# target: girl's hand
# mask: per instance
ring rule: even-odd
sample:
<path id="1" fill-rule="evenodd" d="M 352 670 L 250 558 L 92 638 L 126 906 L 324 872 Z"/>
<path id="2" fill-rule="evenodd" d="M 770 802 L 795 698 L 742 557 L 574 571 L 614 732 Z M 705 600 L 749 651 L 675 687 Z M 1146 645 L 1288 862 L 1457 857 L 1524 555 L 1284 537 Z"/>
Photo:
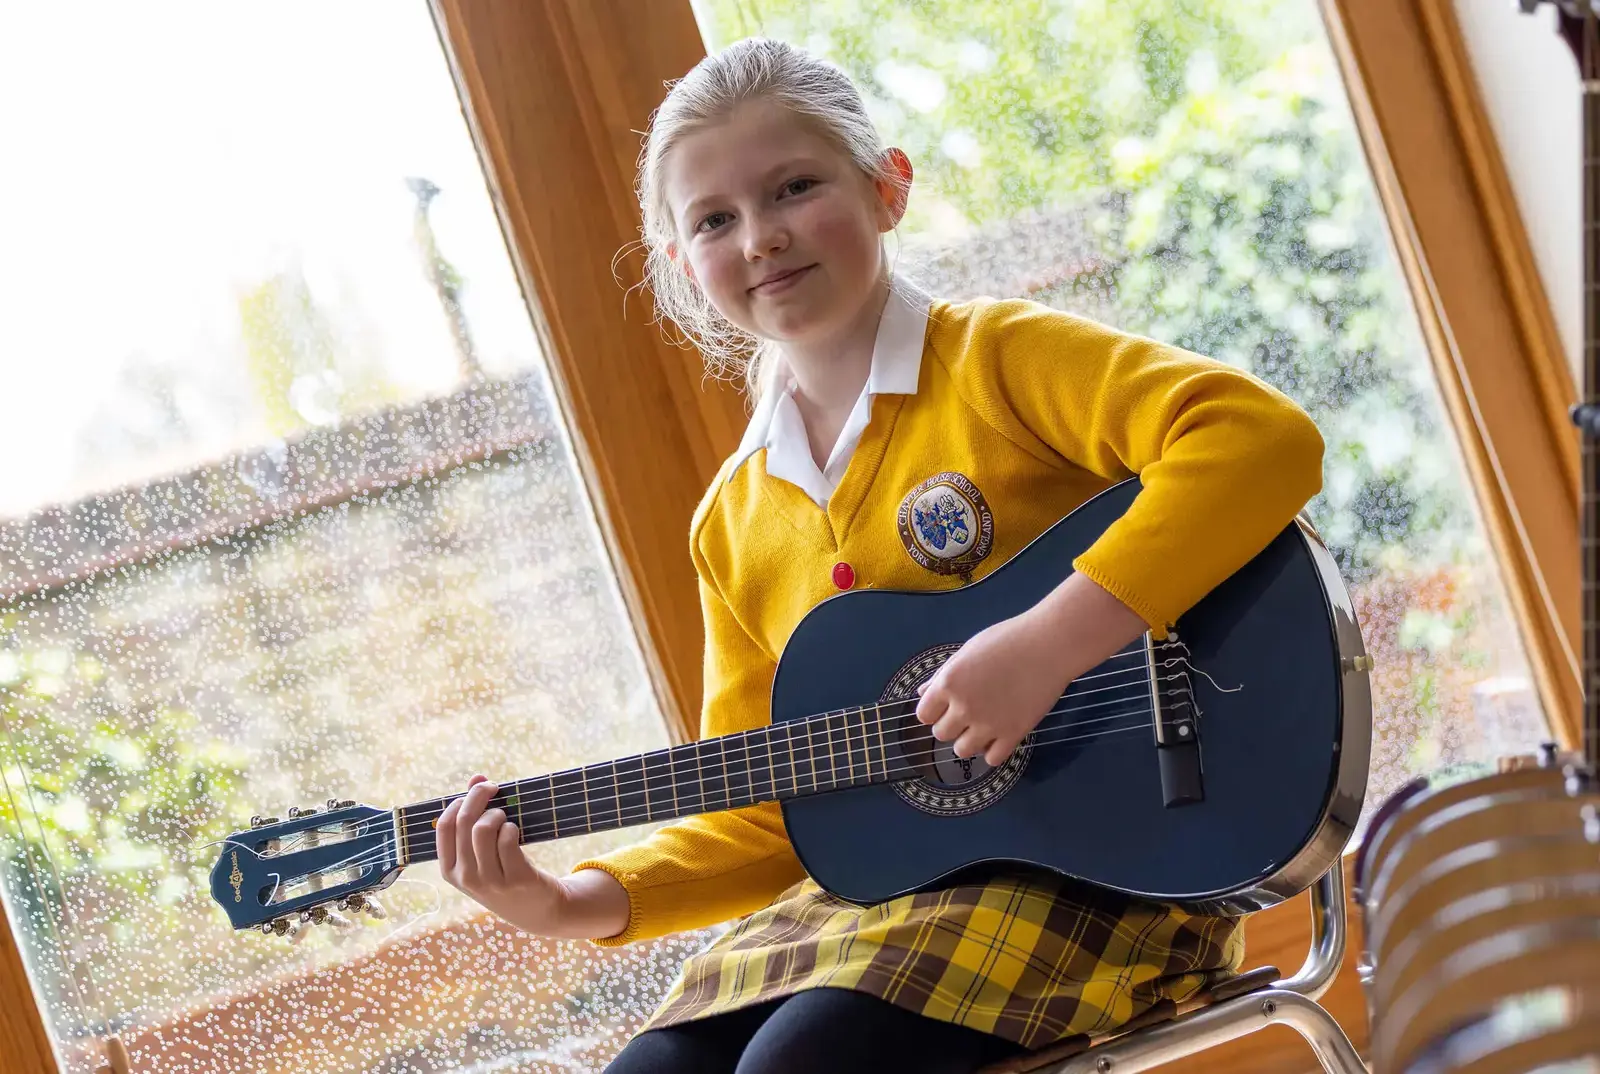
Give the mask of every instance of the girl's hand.
<path id="1" fill-rule="evenodd" d="M 961 647 L 922 688 L 916 716 L 939 741 L 952 742 L 956 757 L 982 757 L 991 767 L 1000 765 L 1051 710 L 1073 680 L 1095 667 L 1145 631 L 1146 625 L 1137 613 L 1083 574 L 1074 573 L 1033 608 L 982 630 Z"/>
<path id="2" fill-rule="evenodd" d="M 559 879 L 531 864 L 520 848 L 520 831 L 501 808 L 484 808 L 499 788 L 482 774 L 471 777 L 466 795 L 449 803 L 440 817 L 436 829 L 436 847 L 441 875 L 446 881 L 516 927 L 536 935 L 560 934 L 566 899 Z"/>
<path id="3" fill-rule="evenodd" d="M 443 879 L 514 926 L 533 935 L 569 938 L 600 938 L 617 936 L 629 925 L 631 905 L 627 890 L 610 874 L 600 869 L 583 869 L 561 879 L 531 864 L 520 848 L 520 831 L 501 808 L 485 809 L 499 788 L 481 774 L 471 777 L 466 795 L 447 804 L 436 827 L 436 852 Z"/>

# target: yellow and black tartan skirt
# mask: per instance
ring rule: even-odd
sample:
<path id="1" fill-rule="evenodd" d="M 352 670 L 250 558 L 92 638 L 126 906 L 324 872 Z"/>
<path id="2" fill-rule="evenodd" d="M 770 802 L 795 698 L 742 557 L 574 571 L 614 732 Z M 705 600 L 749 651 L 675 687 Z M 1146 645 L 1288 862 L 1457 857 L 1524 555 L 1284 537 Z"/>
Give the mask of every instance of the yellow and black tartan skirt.
<path id="1" fill-rule="evenodd" d="M 809 878 L 793 886 L 765 908 L 744 918 L 686 963 L 679 978 L 641 1031 L 735 1010 L 816 987 L 845 988 L 870 994 L 919 1014 L 992 1034 L 1035 1049 L 1073 1035 L 1106 1033 L 1165 999 L 1181 1002 L 1242 962 L 1244 951 L 1242 921 L 1146 905 L 1103 904 L 1051 878 L 1008 876 L 861 907 L 831 896 Z"/>

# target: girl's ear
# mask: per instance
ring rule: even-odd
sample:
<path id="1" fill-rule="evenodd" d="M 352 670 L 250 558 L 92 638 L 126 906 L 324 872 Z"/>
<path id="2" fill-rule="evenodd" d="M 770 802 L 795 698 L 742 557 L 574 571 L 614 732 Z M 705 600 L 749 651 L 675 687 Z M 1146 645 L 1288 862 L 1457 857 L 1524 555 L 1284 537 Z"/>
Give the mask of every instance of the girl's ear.
<path id="1" fill-rule="evenodd" d="M 878 178 L 873 181 L 882 207 L 881 222 L 883 231 L 894 230 L 904 215 L 913 179 L 913 168 L 907 155 L 900 148 L 889 148 L 885 153 L 884 159 L 893 179 Z"/>

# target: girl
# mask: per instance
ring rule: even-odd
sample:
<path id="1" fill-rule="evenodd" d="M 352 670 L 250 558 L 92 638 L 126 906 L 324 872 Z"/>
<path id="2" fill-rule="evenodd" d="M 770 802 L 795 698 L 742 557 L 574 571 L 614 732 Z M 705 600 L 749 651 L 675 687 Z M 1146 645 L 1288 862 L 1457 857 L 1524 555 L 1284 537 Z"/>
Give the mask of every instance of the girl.
<path id="1" fill-rule="evenodd" d="M 1320 488 L 1323 441 L 1309 417 L 1281 393 L 1233 367 L 1024 301 L 937 302 L 890 272 L 881 238 L 901 220 L 913 179 L 907 155 L 881 144 L 855 88 L 840 70 L 784 43 L 746 39 L 703 61 L 671 88 L 648 133 L 639 182 L 649 277 L 661 308 L 721 367 L 741 367 L 757 405 L 742 444 L 720 469 L 693 518 L 690 545 L 705 615 L 704 737 L 765 725 L 776 663 L 796 622 L 820 600 L 849 587 L 947 589 L 984 576 L 1085 499 L 1136 473 L 1144 487 L 1129 511 L 1073 563 L 1074 572 L 1031 610 L 977 633 L 922 689 L 916 716 L 960 756 L 1000 764 L 1074 680 L 1147 631 L 1159 640 L 1181 613 L 1263 548 Z M 661 1007 L 607 1069 L 613 1072 L 969 1071 L 1079 1033 L 1108 1031 L 1164 998 L 1182 1000 L 1243 959 L 1238 921 L 1100 900 L 1051 877 L 1007 874 L 863 908 L 830 897 L 803 874 L 775 803 L 694 817 L 555 878 L 529 864 L 503 811 L 484 809 L 497 786 L 477 775 L 437 824 L 438 855 L 445 879 L 524 931 L 614 945 L 742 918 L 686 966 Z M 933 504 L 945 528 L 906 523 L 911 506 Z"/>

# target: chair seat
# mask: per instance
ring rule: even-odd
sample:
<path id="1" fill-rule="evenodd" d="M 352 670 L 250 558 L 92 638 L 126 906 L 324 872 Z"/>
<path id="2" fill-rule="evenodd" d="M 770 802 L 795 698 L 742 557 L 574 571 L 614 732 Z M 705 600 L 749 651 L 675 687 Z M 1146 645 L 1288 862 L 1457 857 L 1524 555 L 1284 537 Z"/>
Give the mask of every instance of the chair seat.
<path id="1" fill-rule="evenodd" d="M 1026 1074 L 1043 1069 L 1094 1048 L 1133 1033 L 1214 1004 L 1269 987 L 1282 978 L 1277 967 L 1264 966 L 1238 974 L 1226 976 L 1179 1005 L 1165 999 L 1109 1033 L 1096 1036 L 1082 1034 L 1067 1038 L 1038 1051 L 983 1067 L 978 1074 Z"/>

